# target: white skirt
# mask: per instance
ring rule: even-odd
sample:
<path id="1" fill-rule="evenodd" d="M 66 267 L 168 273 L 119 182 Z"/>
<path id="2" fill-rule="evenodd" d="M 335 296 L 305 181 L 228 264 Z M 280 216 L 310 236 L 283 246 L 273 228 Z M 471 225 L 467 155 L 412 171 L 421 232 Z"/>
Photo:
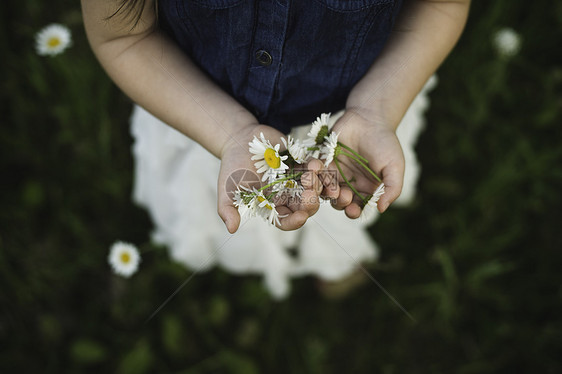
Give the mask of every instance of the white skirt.
<path id="1" fill-rule="evenodd" d="M 313 275 L 327 281 L 336 281 L 350 275 L 362 263 L 373 261 L 378 257 L 378 247 L 365 228 L 377 220 L 376 216 L 367 222 L 348 219 L 343 212 L 334 210 L 328 202 L 322 203 L 318 212 L 301 228 L 295 231 L 284 232 L 257 218 L 242 221 L 239 230 L 234 234 L 229 234 L 217 213 L 217 183 L 220 161 L 195 142 L 163 123 L 140 107 L 135 105 L 131 120 L 131 129 L 134 139 L 133 152 L 135 160 L 134 201 L 147 209 L 154 223 L 153 241 L 166 246 L 172 258 L 195 272 L 205 271 L 216 265 L 235 274 L 262 274 L 266 288 L 275 299 L 282 299 L 290 293 L 290 277 Z M 410 107 L 396 131 L 404 152 L 406 163 L 405 178 L 402 194 L 392 206 L 407 205 L 414 199 L 420 168 L 414 149 L 418 136 L 424 125 L 424 113 L 429 103 L 427 94 L 436 85 L 436 78 L 432 77 Z M 306 134 L 307 126 L 294 129 L 294 134 Z"/>

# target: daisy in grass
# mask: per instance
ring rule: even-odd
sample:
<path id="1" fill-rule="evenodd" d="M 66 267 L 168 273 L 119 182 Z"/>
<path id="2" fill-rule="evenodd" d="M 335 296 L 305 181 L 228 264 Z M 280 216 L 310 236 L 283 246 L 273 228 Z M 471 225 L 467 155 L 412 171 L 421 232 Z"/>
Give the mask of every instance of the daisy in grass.
<path id="1" fill-rule="evenodd" d="M 264 173 L 262 180 L 263 181 L 267 180 L 272 181 L 276 179 L 278 175 L 283 174 L 289 168 L 283 161 L 287 160 L 288 155 L 280 156 L 279 151 L 280 145 L 278 143 L 274 148 L 269 141 L 265 139 L 263 133 L 260 133 L 260 140 L 255 135 L 253 140 L 249 144 L 250 148 L 249 149 L 252 154 L 251 160 L 256 160 L 258 161 L 254 164 L 258 173 Z"/>
<path id="2" fill-rule="evenodd" d="M 518 53 L 520 49 L 521 43 L 521 38 L 519 34 L 510 28 L 504 28 L 494 33 L 493 40 L 494 46 L 497 52 L 500 56 L 507 57 L 512 57 Z"/>
<path id="3" fill-rule="evenodd" d="M 45 27 L 36 34 L 35 39 L 37 54 L 44 56 L 54 56 L 61 53 L 70 46 L 72 42 L 70 30 L 65 26 L 58 24 L 52 24 Z"/>
<path id="4" fill-rule="evenodd" d="M 115 274 L 128 278 L 135 273 L 138 269 L 139 264 L 141 260 L 138 250 L 134 245 L 118 241 L 111 246 L 109 255 L 108 256 L 108 261 L 112 268 Z"/>
<path id="5" fill-rule="evenodd" d="M 283 138 L 282 139 L 283 142 L 293 160 L 298 164 L 305 163 L 308 158 L 307 146 L 301 144 L 300 140 L 294 138 L 289 135 L 287 139 Z"/>

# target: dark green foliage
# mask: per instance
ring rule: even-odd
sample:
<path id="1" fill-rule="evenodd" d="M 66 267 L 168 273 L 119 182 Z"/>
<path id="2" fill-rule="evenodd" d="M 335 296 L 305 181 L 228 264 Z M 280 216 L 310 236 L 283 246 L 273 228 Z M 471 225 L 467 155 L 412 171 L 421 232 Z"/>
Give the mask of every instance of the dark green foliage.
<path id="1" fill-rule="evenodd" d="M 463 373 L 562 372 L 562 232 L 562 5 L 551 1 L 515 2 L 506 0 L 474 2 L 467 29 L 456 48 L 438 72 L 439 84 L 432 94 L 426 129 L 419 142 L 418 153 L 423 169 L 418 196 L 412 208 L 390 209 L 371 230 L 382 250 L 381 261 L 368 269 L 414 318 L 414 322 L 374 284 L 369 282 L 341 301 L 330 301 L 319 295 L 314 278 L 294 280 L 292 297 L 282 302 L 272 302 L 257 276 L 237 277 L 217 269 L 196 275 L 153 319 L 146 319 L 192 274 L 169 259 L 165 250 L 149 243 L 151 224 L 146 212 L 131 203 L 132 167 L 128 121 L 131 104 L 104 74 L 87 45 L 77 2 L 25 0 L 0 3 L 2 57 L 0 163 L 2 172 L 0 202 L 0 372 L 31 373 L 256 373 Z M 73 30 L 74 47 L 54 58 L 37 56 L 33 50 L 35 32 L 52 21 L 65 24 Z M 143 256 L 140 272 L 127 281 L 112 274 L 106 260 L 109 246 L 118 239 L 138 244 Z M 497 57 L 490 40 L 493 32 L 504 26 L 514 27 L 523 37 L 522 51 L 511 59 Z"/>

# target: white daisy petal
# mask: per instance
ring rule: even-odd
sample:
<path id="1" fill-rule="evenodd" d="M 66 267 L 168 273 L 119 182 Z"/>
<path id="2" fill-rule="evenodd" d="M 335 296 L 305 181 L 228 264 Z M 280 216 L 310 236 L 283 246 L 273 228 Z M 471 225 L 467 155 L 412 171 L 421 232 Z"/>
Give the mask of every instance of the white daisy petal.
<path id="1" fill-rule="evenodd" d="M 300 198 L 305 188 L 296 181 L 297 180 L 291 179 L 275 184 L 272 188 L 272 192 L 277 192 L 277 196 L 285 195 L 291 198 Z"/>
<path id="2" fill-rule="evenodd" d="M 282 156 L 279 154 L 280 144 L 275 145 L 275 148 L 264 136 L 261 132 L 259 140 L 255 135 L 253 140 L 249 143 L 250 149 L 249 147 L 250 153 L 255 154 L 251 158 L 251 160 L 258 161 L 254 163 L 258 173 L 265 173 L 262 177 L 262 181 L 268 180 L 272 181 L 276 179 L 277 175 L 284 174 L 289 167 L 282 161 L 289 159 L 287 155 Z"/>
<path id="3" fill-rule="evenodd" d="M 361 213 L 360 217 L 361 221 L 367 221 L 373 218 L 377 213 L 377 204 L 380 198 L 385 192 L 385 187 L 384 183 L 381 183 L 370 198 L 367 203 L 364 207 Z"/>
<path id="4" fill-rule="evenodd" d="M 292 158 L 299 164 L 305 163 L 308 157 L 308 153 L 307 150 L 308 146 L 306 146 L 297 139 L 292 138 L 289 134 L 288 139 L 282 138 L 284 144 Z"/>
<path id="5" fill-rule="evenodd" d="M 322 144 L 323 135 L 324 136 L 328 134 L 331 128 L 329 121 L 331 113 L 324 113 L 314 121 L 310 130 L 307 136 L 307 144 L 310 143 L 319 145 Z"/>
<path id="6" fill-rule="evenodd" d="M 262 161 L 257 162 L 254 164 L 257 169 L 257 171 L 258 173 L 262 173 L 267 170 L 269 169 L 269 168 L 265 161 L 262 160 Z"/>
<path id="7" fill-rule="evenodd" d="M 257 215 L 261 217 L 268 222 L 273 225 L 280 225 L 279 218 L 282 218 L 286 216 L 280 216 L 276 209 L 275 205 L 272 201 L 268 200 L 266 196 L 263 193 L 263 191 L 256 191 L 255 201 L 256 207 L 255 211 Z"/>
<path id="8" fill-rule="evenodd" d="M 234 202 L 234 206 L 237 207 L 241 218 L 243 218 L 247 213 L 249 216 L 253 216 L 252 197 L 252 190 L 241 185 L 240 184 L 235 192 L 234 190 L 234 196 L 233 198 Z"/>
<path id="9" fill-rule="evenodd" d="M 72 44 L 71 32 L 67 27 L 59 24 L 52 24 L 45 27 L 38 32 L 35 37 L 35 43 L 36 51 L 39 55 L 46 56 L 48 55 L 53 56 L 60 54 Z"/>
<path id="10" fill-rule="evenodd" d="M 336 150 L 338 146 L 338 134 L 334 132 L 331 132 L 330 135 L 325 137 L 325 141 L 320 150 L 321 159 L 325 159 L 325 167 L 327 167 L 333 160 Z"/>
<path id="11" fill-rule="evenodd" d="M 112 268 L 115 274 L 125 277 L 129 277 L 135 273 L 138 269 L 139 264 L 141 260 L 138 250 L 134 245 L 127 243 L 118 241 L 111 246 L 109 255 L 108 256 L 108 261 Z"/>

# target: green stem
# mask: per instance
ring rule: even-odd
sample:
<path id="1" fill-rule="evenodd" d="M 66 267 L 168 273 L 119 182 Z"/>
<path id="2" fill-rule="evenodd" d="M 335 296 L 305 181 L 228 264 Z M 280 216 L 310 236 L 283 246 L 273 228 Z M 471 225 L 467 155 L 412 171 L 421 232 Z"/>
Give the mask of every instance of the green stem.
<path id="1" fill-rule="evenodd" d="M 345 149 L 349 151 L 364 162 L 367 163 L 368 163 L 368 160 L 362 156 L 354 150 L 351 148 L 340 142 L 338 142 L 339 145 Z"/>
<path id="2" fill-rule="evenodd" d="M 304 172 L 299 172 L 299 173 L 288 176 L 274 181 L 258 189 L 258 191 L 262 191 L 278 183 L 291 179 L 295 179 L 301 176 Z"/>
<path id="3" fill-rule="evenodd" d="M 378 182 L 382 182 L 382 180 L 370 169 L 368 165 L 367 165 L 362 161 L 353 155 L 346 152 L 340 152 L 340 154 L 344 155 L 352 159 L 358 163 L 359 164 L 373 176 Z"/>
<path id="4" fill-rule="evenodd" d="M 360 197 L 362 201 L 365 201 L 365 199 L 355 188 L 348 180 L 344 174 L 341 168 L 337 159 L 338 158 L 334 158 L 334 163 L 335 163 L 337 168 L 340 173 L 340 174 L 346 183 L 356 195 Z"/>

